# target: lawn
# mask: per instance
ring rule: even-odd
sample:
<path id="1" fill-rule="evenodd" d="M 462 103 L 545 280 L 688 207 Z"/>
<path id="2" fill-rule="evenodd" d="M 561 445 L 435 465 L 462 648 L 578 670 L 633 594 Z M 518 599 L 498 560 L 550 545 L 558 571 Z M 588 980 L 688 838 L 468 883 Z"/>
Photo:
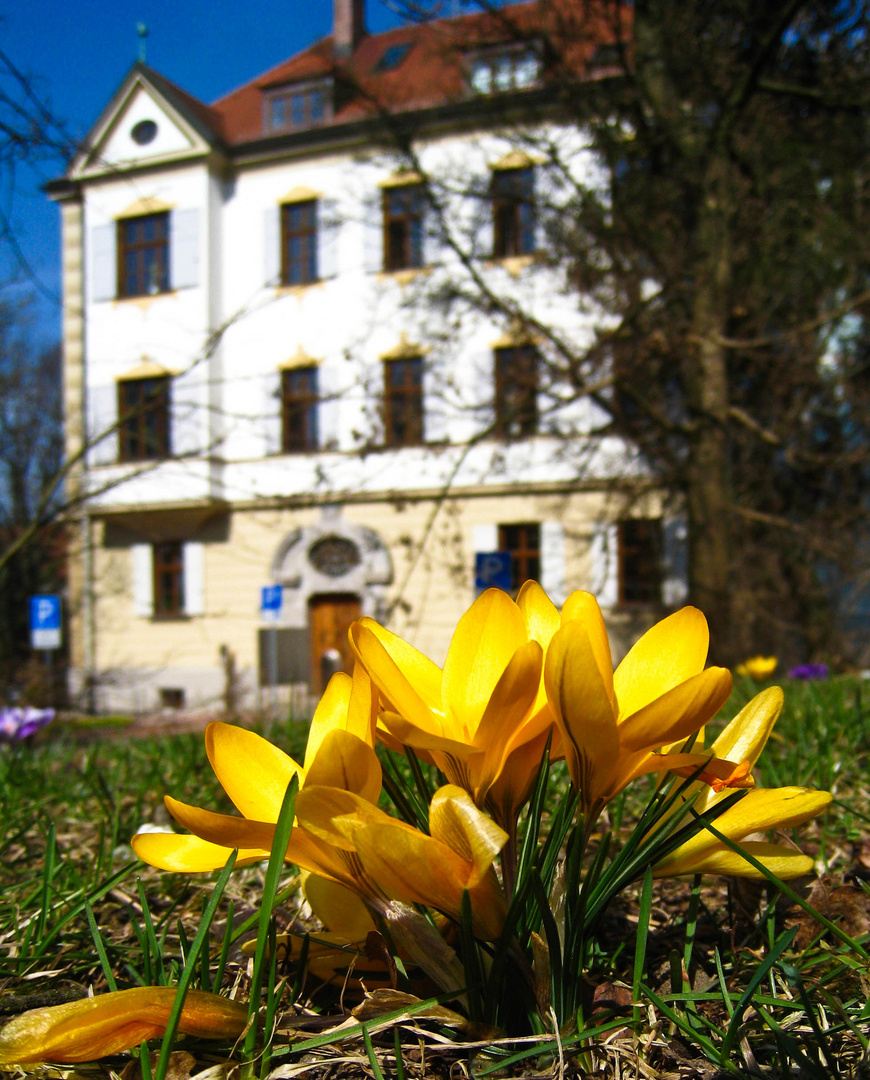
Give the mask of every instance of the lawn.
<path id="1" fill-rule="evenodd" d="M 495 1030 L 446 999 L 424 1013 L 401 994 L 404 983 L 361 1004 L 358 980 L 351 977 L 343 993 L 318 983 L 268 948 L 267 932 L 255 946 L 262 898 L 274 896 L 271 934 L 291 926 L 310 929 L 292 866 L 270 881 L 265 863 L 239 868 L 215 886 L 218 874 L 173 876 L 137 862 L 128 841 L 143 823 L 167 824 L 161 796 L 168 791 L 188 803 L 226 812 L 233 810 L 208 765 L 201 733 L 141 738 L 117 723 L 95 727 L 60 719 L 23 745 L 0 745 L 0 789 L 3 809 L 0 863 L 0 1013 L 7 1015 L 125 986 L 175 985 L 183 973 L 192 985 L 248 1001 L 253 967 L 265 960 L 264 1026 L 274 1032 L 265 1057 L 254 1032 L 236 1047 L 179 1037 L 173 1046 L 191 1056 L 168 1058 L 173 1042 L 156 1040 L 134 1066 L 126 1053 L 104 1061 L 101 1074 L 197 1076 L 214 1080 L 218 1064 L 232 1059 L 248 1076 L 391 1077 L 562 1075 L 710 1077 L 721 1075 L 850 1077 L 867 1051 L 870 1026 L 867 953 L 870 943 L 870 776 L 870 686 L 846 677 L 807 683 L 784 681 L 786 706 L 756 772 L 763 786 L 800 785 L 833 791 L 834 801 L 827 813 L 794 831 L 793 839 L 815 859 L 816 877 L 792 882 L 787 896 L 770 886 L 730 878 L 664 879 L 626 889 L 603 915 L 589 950 L 581 989 L 580 1030 Z M 652 783 L 642 779 L 615 801 L 601 827 L 624 833 L 653 793 Z M 291 721 L 269 729 L 270 739 L 301 761 L 308 725 Z M 544 818 L 557 813 L 568 788 L 556 765 Z M 740 679 L 722 717 L 729 718 L 759 687 Z M 824 923 L 811 916 L 801 902 L 818 910 Z"/>

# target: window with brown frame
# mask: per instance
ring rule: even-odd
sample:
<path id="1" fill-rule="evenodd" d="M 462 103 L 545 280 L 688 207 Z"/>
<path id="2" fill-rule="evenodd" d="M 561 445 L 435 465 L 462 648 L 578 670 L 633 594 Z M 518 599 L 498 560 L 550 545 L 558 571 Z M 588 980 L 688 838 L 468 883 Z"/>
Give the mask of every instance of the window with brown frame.
<path id="1" fill-rule="evenodd" d="M 423 371 L 423 361 L 420 355 L 384 361 L 384 437 L 386 446 L 391 447 L 418 445 L 424 441 L 424 418 L 422 381 Z"/>
<path id="2" fill-rule="evenodd" d="M 385 188 L 383 195 L 384 237 L 384 269 L 388 272 L 419 268 L 424 265 L 423 247 L 424 201 L 423 186 L 418 183 Z"/>
<path id="3" fill-rule="evenodd" d="M 183 545 L 180 541 L 165 541 L 153 545 L 153 563 L 154 615 L 158 617 L 169 617 L 183 615 L 185 610 Z"/>
<path id="4" fill-rule="evenodd" d="M 284 87 L 268 92 L 265 101 L 265 126 L 267 130 L 274 131 L 299 130 L 317 126 L 328 121 L 332 115 L 332 82 L 325 81 Z"/>
<path id="5" fill-rule="evenodd" d="M 662 592 L 662 524 L 660 519 L 637 518 L 620 521 L 617 526 L 618 538 L 618 588 L 619 604 L 627 606 L 660 604 Z"/>
<path id="6" fill-rule="evenodd" d="M 128 297 L 155 295 L 169 291 L 169 262 L 170 216 L 168 211 L 118 220 L 117 225 L 118 297 Z"/>
<path id="7" fill-rule="evenodd" d="M 540 577 L 540 524 L 522 523 L 499 525 L 499 550 L 511 553 L 511 591 L 516 594 L 525 581 L 530 580 L 538 581 Z"/>
<path id="8" fill-rule="evenodd" d="M 312 451 L 318 449 L 319 443 L 318 418 L 319 403 L 318 370 L 315 365 L 282 370 L 282 449 L 285 454 Z"/>
<path id="9" fill-rule="evenodd" d="M 481 94 L 501 93 L 507 91 L 524 89 L 535 85 L 539 82 L 541 73 L 541 64 L 538 52 L 534 47 L 509 46 L 488 51 L 474 56 L 469 63 L 469 82 L 471 89 Z"/>
<path id="10" fill-rule="evenodd" d="M 308 284 L 318 280 L 317 245 L 317 200 L 308 200 L 281 205 L 281 283 L 288 286 Z"/>
<path id="11" fill-rule="evenodd" d="M 533 345 L 518 345 L 495 349 L 495 418 L 494 431 L 497 436 L 508 439 L 527 437 L 536 433 L 538 422 L 537 391 L 538 387 L 538 354 Z"/>
<path id="12" fill-rule="evenodd" d="M 498 169 L 493 172 L 491 187 L 493 223 L 493 258 L 499 259 L 530 254 L 535 251 L 536 217 L 534 199 L 534 167 L 527 167 L 508 169 Z"/>
<path id="13" fill-rule="evenodd" d="M 170 376 L 157 376 L 147 378 L 123 380 L 118 383 L 119 447 L 119 461 L 126 462 L 160 459 L 170 456 L 169 417 L 170 391 Z"/>

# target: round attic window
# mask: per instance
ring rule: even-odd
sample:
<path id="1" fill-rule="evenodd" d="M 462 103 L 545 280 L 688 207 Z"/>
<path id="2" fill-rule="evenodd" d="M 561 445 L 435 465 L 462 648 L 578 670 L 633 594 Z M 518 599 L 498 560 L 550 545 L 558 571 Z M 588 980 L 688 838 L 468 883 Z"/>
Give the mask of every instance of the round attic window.
<path id="1" fill-rule="evenodd" d="M 149 119 L 139 121 L 133 127 L 130 133 L 132 138 L 137 145 L 144 146 L 152 142 L 156 136 L 158 128 L 156 122 Z"/>

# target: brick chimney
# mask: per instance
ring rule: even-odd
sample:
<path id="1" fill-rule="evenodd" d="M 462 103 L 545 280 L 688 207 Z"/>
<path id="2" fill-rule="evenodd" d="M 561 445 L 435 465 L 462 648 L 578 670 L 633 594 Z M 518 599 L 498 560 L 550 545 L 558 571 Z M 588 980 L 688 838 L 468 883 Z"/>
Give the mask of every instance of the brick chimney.
<path id="1" fill-rule="evenodd" d="M 337 59 L 345 59 L 351 55 L 359 42 L 366 35 L 365 22 L 365 0 L 334 0 L 334 26 L 333 30 L 335 53 Z"/>

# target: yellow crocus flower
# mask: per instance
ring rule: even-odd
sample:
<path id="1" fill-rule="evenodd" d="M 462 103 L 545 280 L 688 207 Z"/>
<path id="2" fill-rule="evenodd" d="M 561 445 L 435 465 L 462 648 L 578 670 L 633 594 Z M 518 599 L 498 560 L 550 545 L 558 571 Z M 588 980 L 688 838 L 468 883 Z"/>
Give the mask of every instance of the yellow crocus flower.
<path id="1" fill-rule="evenodd" d="M 362 867 L 368 879 L 375 881 L 386 896 L 406 904 L 425 904 L 459 920 L 464 890 L 470 894 L 474 934 L 485 941 L 499 937 L 506 913 L 505 899 L 492 864 L 508 838 L 506 832 L 476 807 L 466 791 L 454 785 L 445 785 L 434 794 L 429 809 L 430 836 L 392 817 L 350 791 L 307 785 L 298 795 L 297 814 L 302 827 L 330 846 L 347 851 Z"/>
<path id="2" fill-rule="evenodd" d="M 574 593 L 562 610 L 562 625 L 550 641 L 545 668 L 545 685 L 561 736 L 568 768 L 589 823 L 595 820 L 605 804 L 637 776 L 670 768 L 710 766 L 710 754 L 662 755 L 655 751 L 696 733 L 723 705 L 733 684 L 730 671 L 716 667 L 705 669 L 709 640 L 706 620 L 700 611 L 688 606 L 659 622 L 643 635 L 613 672 L 609 642 L 600 608 L 590 593 Z"/>
<path id="3" fill-rule="evenodd" d="M 831 793 L 795 786 L 771 789 L 755 788 L 713 820 L 713 827 L 755 857 L 780 878 L 786 879 L 801 876 L 812 869 L 814 860 L 791 847 L 762 840 L 745 838 L 756 833 L 799 825 L 819 814 L 832 800 Z M 725 728 L 710 748 L 715 755 L 746 762 L 752 767 L 756 764 L 783 706 L 783 691 L 778 687 L 770 687 L 755 696 Z M 706 873 L 763 878 L 761 873 L 707 830 L 703 829 L 654 867 L 654 874 L 659 877 Z M 696 782 L 688 787 L 682 798 L 698 795 L 692 809 L 701 815 L 728 796 L 728 792 Z"/>
<path id="4" fill-rule="evenodd" d="M 778 661 L 776 657 L 756 655 L 747 659 L 736 667 L 736 674 L 751 678 L 756 681 L 761 681 L 770 677 L 776 669 Z"/>
<path id="5" fill-rule="evenodd" d="M 141 1041 L 164 1035 L 177 990 L 170 987 L 138 987 L 26 1012 L 14 1018 L 0 1030 L 0 1065 L 26 1065 L 39 1063 L 68 1064 L 88 1062 L 138 1046 Z M 248 1013 L 247 1005 L 202 991 L 188 990 L 179 1021 L 179 1032 L 201 1038 L 235 1039 L 244 1032 Z"/>
<path id="6" fill-rule="evenodd" d="M 268 859 L 281 806 L 289 782 L 296 775 L 302 787 L 307 783 L 345 786 L 365 800 L 376 802 L 381 792 L 381 768 L 372 746 L 377 697 L 365 671 L 357 665 L 353 679 L 341 672 L 332 677 L 312 721 L 304 763 L 300 765 L 268 740 L 242 728 L 218 722 L 207 727 L 205 741 L 210 763 L 230 799 L 243 816 L 214 813 L 166 796 L 164 801 L 171 815 L 192 834 L 139 833 L 131 840 L 134 851 L 144 861 L 159 868 L 176 872 L 198 872 L 222 868 L 234 848 L 238 849 L 237 865 Z M 302 830 L 294 827 L 285 857 L 287 861 L 355 887 L 359 885 L 342 854 L 320 843 Z"/>
<path id="7" fill-rule="evenodd" d="M 416 649 L 372 620 L 364 617 L 351 626 L 350 637 L 356 656 L 365 667 L 381 694 L 378 734 L 385 744 L 400 751 L 405 744 L 439 767 L 449 781 L 469 792 L 478 807 L 487 807 L 501 826 L 510 832 L 534 782 L 553 719 L 547 704 L 542 677 L 544 653 L 560 623 L 559 613 L 537 583 L 527 581 L 515 602 L 505 593 L 491 588 L 481 595 L 460 620 L 449 646 L 443 670 Z"/>

